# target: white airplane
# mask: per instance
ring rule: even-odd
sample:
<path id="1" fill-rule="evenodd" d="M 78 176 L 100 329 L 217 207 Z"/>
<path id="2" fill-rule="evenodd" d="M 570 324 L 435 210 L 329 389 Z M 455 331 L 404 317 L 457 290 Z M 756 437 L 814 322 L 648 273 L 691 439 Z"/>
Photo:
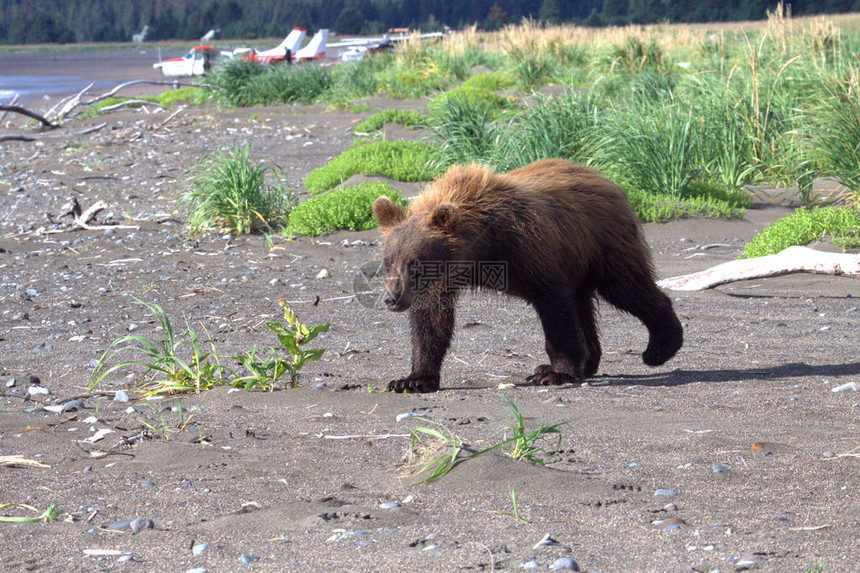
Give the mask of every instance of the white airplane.
<path id="1" fill-rule="evenodd" d="M 305 36 L 307 30 L 304 28 L 295 27 L 288 35 L 277 47 L 267 50 L 259 52 L 249 51 L 247 58 L 251 61 L 262 64 L 272 64 L 281 63 L 285 62 L 287 50 L 293 55 L 298 51 Z"/>
<path id="2" fill-rule="evenodd" d="M 165 60 L 153 64 L 153 68 L 160 69 L 165 76 L 172 77 L 189 77 L 195 75 L 201 75 L 210 69 L 212 65 L 219 57 L 218 50 L 211 46 L 195 46 L 187 53 L 182 57 Z"/>
<path id="3" fill-rule="evenodd" d="M 363 59 L 368 54 L 374 54 L 380 51 L 393 49 L 395 44 L 402 41 L 410 39 L 413 35 L 401 31 L 398 35 L 390 36 L 387 34 L 381 37 L 371 38 L 350 38 L 344 39 L 340 42 L 328 45 L 329 48 L 347 48 L 339 53 L 340 59 L 345 62 L 356 61 Z M 422 34 L 418 37 L 422 40 L 429 39 L 439 39 L 443 38 L 445 34 L 440 32 Z"/>
<path id="4" fill-rule="evenodd" d="M 294 53 L 293 58 L 297 63 L 308 60 L 320 58 L 325 58 L 326 54 L 327 44 L 329 29 L 320 29 L 313 37 L 309 43 L 303 48 Z"/>

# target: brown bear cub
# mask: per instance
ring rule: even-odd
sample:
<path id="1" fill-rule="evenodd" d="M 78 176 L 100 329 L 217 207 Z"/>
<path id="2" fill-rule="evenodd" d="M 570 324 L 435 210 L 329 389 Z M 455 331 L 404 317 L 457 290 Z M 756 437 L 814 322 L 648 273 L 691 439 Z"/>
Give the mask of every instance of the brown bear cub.
<path id="1" fill-rule="evenodd" d="M 596 374 L 602 353 L 595 318 L 596 295 L 642 321 L 649 331 L 649 343 L 642 357 L 646 365 L 659 366 L 674 356 L 683 343 L 683 330 L 669 299 L 655 284 L 651 254 L 636 216 L 623 191 L 594 170 L 557 159 L 546 159 L 502 175 L 478 165 L 456 166 L 427 187 L 405 210 L 384 196 L 377 199 L 372 208 L 383 234 L 383 256 L 387 271 L 384 302 L 391 311 L 409 311 L 413 349 L 410 375 L 389 383 L 390 391 L 431 392 L 439 389 L 441 367 L 455 327 L 455 302 L 462 289 L 488 287 L 524 299 L 535 307 L 543 327 L 550 364 L 538 366 L 528 379 L 539 385 L 556 385 L 581 381 Z"/>

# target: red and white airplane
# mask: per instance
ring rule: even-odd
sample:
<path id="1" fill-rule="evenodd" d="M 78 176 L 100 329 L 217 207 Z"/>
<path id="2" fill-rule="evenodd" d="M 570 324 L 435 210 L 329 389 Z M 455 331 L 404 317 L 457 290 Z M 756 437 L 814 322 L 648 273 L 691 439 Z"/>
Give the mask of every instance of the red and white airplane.
<path id="1" fill-rule="evenodd" d="M 288 35 L 277 47 L 267 50 L 258 52 L 253 50 L 248 51 L 244 54 L 234 53 L 246 58 L 250 61 L 262 64 L 273 64 L 282 63 L 286 60 L 287 49 L 291 55 L 296 54 L 306 34 L 307 29 L 303 28 L 295 27 Z"/>
<path id="2" fill-rule="evenodd" d="M 153 64 L 153 68 L 160 69 L 165 76 L 172 77 L 189 77 L 195 75 L 202 75 L 211 68 L 212 64 L 216 62 L 221 56 L 215 47 L 202 45 L 194 47 L 182 57 L 165 60 Z"/>

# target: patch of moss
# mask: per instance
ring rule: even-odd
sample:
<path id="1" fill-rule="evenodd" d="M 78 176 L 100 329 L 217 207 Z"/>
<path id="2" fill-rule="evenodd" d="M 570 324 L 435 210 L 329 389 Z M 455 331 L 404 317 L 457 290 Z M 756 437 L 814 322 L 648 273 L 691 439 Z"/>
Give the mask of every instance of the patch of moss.
<path id="1" fill-rule="evenodd" d="M 377 224 L 372 211 L 372 205 L 376 198 L 385 195 L 401 206 L 407 204 L 399 192 L 386 183 L 366 182 L 355 186 L 338 189 L 309 199 L 296 207 L 290 215 L 286 231 L 290 235 L 299 235 L 314 236 L 340 230 L 360 231 L 376 228 Z"/>

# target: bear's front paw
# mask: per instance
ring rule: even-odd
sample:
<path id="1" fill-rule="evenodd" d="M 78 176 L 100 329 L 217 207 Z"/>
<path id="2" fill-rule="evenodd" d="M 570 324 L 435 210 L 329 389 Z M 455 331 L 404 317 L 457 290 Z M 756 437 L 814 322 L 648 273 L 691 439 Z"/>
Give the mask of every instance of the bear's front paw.
<path id="1" fill-rule="evenodd" d="M 525 380 L 539 386 L 556 385 L 561 385 L 571 383 L 576 383 L 581 381 L 576 377 L 568 374 L 553 371 L 551 365 L 539 365 L 535 370 L 533 374 L 527 377 Z"/>
<path id="2" fill-rule="evenodd" d="M 419 393 L 427 393 L 439 391 L 440 381 L 438 377 L 416 376 L 410 376 L 408 377 L 399 379 L 390 382 L 388 386 L 388 390 L 396 392 Z"/>

